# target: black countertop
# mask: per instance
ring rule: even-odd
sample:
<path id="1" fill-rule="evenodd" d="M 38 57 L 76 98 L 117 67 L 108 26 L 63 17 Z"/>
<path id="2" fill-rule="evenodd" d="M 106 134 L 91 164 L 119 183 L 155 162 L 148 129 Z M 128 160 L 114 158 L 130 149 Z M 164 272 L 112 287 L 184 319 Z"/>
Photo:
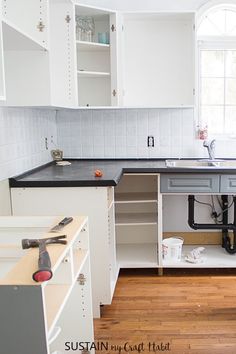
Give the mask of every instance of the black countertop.
<path id="1" fill-rule="evenodd" d="M 209 167 L 191 168 L 176 168 L 166 167 L 165 163 L 165 159 L 139 159 L 117 160 L 88 160 L 66 159 L 72 163 L 68 166 L 58 166 L 54 162 L 47 164 L 23 174 L 12 178 L 10 178 L 10 187 L 64 187 L 87 186 L 116 186 L 121 178 L 123 173 L 195 173 L 193 174 L 201 173 L 236 174 L 236 168 Z M 97 168 L 103 172 L 103 177 L 94 177 L 94 172 Z"/>

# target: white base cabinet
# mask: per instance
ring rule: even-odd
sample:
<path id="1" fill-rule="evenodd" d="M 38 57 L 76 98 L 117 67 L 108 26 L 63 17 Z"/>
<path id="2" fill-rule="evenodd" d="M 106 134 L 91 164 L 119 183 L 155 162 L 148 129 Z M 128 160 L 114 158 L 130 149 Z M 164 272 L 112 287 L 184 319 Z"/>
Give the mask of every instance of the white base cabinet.
<path id="1" fill-rule="evenodd" d="M 67 245 L 48 245 L 47 249 L 51 260 L 53 275 L 51 280 L 41 283 L 35 283 L 32 279 L 32 274 L 37 270 L 38 248 L 33 248 L 27 251 L 21 250 L 21 238 L 38 238 L 51 237 L 57 234 L 49 233 L 49 229 L 57 224 L 61 219 L 53 217 L 0 217 L 0 313 L 1 331 L 0 335 L 1 347 L 0 352 L 11 354 L 44 354 L 67 353 L 67 347 L 78 342 L 91 344 L 94 340 L 93 329 L 90 270 L 89 243 L 87 217 L 74 217 L 73 222 L 65 227 L 63 231 L 67 236 Z M 91 354 L 95 351 L 89 348 Z"/>
<path id="2" fill-rule="evenodd" d="M 11 189 L 13 211 L 13 215 L 82 215 L 88 215 L 89 219 L 90 239 L 91 269 L 93 308 L 93 313 L 94 317 L 100 317 L 100 304 L 111 304 L 119 269 L 116 261 L 114 219 L 114 188 L 110 187 L 62 187 L 60 188 L 15 188 Z"/>
<path id="3" fill-rule="evenodd" d="M 161 238 L 161 210 L 159 210 L 161 204 L 159 192 L 159 175 L 155 174 L 125 174 L 115 189 L 115 197 L 116 215 L 115 222 L 116 226 L 117 254 L 117 261 L 120 268 L 151 268 L 160 266 L 160 248 L 159 246 Z"/>

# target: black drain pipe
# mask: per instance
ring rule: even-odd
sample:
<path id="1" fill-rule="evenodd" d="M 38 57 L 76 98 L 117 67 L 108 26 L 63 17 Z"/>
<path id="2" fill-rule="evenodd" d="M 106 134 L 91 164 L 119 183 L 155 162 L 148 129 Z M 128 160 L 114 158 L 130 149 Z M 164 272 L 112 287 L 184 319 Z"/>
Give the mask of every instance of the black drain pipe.
<path id="1" fill-rule="evenodd" d="M 195 199 L 194 195 L 189 195 L 188 198 L 188 223 L 191 228 L 195 230 L 222 230 L 223 242 L 222 246 L 224 247 L 227 252 L 231 254 L 235 254 L 236 252 L 236 197 L 234 196 L 233 195 L 234 211 L 234 222 L 232 223 L 228 223 L 228 196 L 222 196 L 223 208 L 223 217 L 222 224 L 199 223 L 195 223 L 194 220 L 194 205 Z M 228 235 L 228 230 L 232 230 L 234 234 L 234 243 L 235 244 L 231 245 L 229 236 Z"/>
<path id="2" fill-rule="evenodd" d="M 222 231 L 223 235 L 224 239 L 223 238 L 224 246 L 225 250 L 230 254 L 235 254 L 236 252 L 236 230 L 233 230 L 234 237 L 233 238 L 233 245 L 231 244 L 230 239 L 227 231 L 227 235 L 225 238 L 225 233 L 223 233 L 225 231 Z M 234 211 L 234 224 L 236 224 L 236 197 L 234 196 L 233 195 Z M 223 222 L 224 220 L 224 214 L 225 212 L 223 210 Z M 227 209 L 227 213 L 228 215 L 228 211 Z M 223 202 L 223 197 L 222 200 Z M 224 203 L 223 206 L 224 208 Z"/>

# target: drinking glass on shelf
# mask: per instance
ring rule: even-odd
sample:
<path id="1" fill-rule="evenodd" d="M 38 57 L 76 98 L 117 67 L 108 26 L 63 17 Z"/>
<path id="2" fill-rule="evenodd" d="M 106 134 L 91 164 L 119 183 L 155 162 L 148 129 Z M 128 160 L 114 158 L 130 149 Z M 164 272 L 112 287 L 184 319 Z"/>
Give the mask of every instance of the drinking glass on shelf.
<path id="1" fill-rule="evenodd" d="M 92 42 L 94 37 L 95 31 L 95 26 L 93 17 L 89 16 L 84 17 L 80 16 L 76 16 L 76 32 L 77 40 L 82 41 L 87 41 Z"/>
<path id="2" fill-rule="evenodd" d="M 90 42 L 92 42 L 94 37 L 95 30 L 95 26 L 93 17 L 86 17 L 86 34 L 87 38 L 86 40 Z"/>
<path id="3" fill-rule="evenodd" d="M 77 41 L 78 39 L 80 41 L 85 40 L 84 37 L 85 30 L 84 25 L 84 18 L 80 16 L 76 16 L 76 33 Z"/>

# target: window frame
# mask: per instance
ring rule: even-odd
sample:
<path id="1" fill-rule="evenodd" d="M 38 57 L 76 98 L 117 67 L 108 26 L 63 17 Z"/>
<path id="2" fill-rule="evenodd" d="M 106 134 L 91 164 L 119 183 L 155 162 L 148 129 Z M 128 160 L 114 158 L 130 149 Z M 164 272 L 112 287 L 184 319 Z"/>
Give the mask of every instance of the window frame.
<path id="1" fill-rule="evenodd" d="M 196 76 L 196 91 L 197 95 L 196 100 L 196 108 L 197 120 L 196 118 L 197 129 L 202 128 L 203 123 L 201 119 L 201 51 L 205 49 L 206 50 L 236 50 L 236 36 L 223 36 L 225 35 L 217 36 L 198 36 L 197 33 L 198 28 L 201 23 L 207 15 L 210 12 L 225 8 L 232 10 L 236 12 L 236 2 L 234 1 L 228 2 L 227 4 L 217 1 L 212 1 L 206 6 L 202 7 L 206 9 L 201 9 L 198 14 L 196 21 L 197 26 L 196 27 L 196 59 L 197 63 L 196 68 L 197 69 Z M 214 134 L 214 138 L 215 137 L 219 139 L 232 138 L 236 139 L 236 134 L 230 134 L 223 132 L 224 133 Z M 211 135 L 211 132 L 208 133 Z"/>

